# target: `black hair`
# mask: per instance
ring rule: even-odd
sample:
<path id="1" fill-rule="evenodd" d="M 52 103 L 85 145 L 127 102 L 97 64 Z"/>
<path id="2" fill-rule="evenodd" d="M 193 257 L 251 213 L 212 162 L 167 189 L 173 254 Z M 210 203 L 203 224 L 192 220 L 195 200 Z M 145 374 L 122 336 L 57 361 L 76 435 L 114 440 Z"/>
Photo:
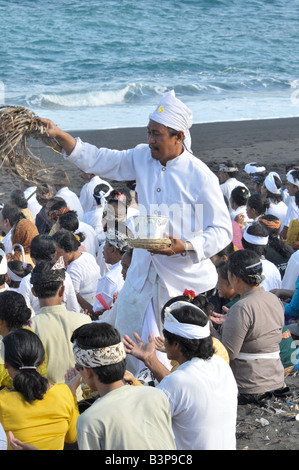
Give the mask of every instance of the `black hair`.
<path id="1" fill-rule="evenodd" d="M 236 203 L 238 207 L 246 205 L 247 200 L 250 194 L 248 189 L 245 187 L 241 185 L 234 188 L 231 193 L 231 199 Z"/>
<path id="2" fill-rule="evenodd" d="M 77 341 L 76 342 L 81 349 L 104 348 L 120 343 L 121 339 L 119 332 L 111 325 L 107 323 L 93 323 L 83 325 L 74 331 L 71 338 L 71 342 Z M 100 381 L 105 384 L 110 384 L 117 381 L 122 380 L 126 369 L 126 359 L 123 359 L 120 363 L 96 367 L 91 368 L 97 375 Z"/>
<path id="3" fill-rule="evenodd" d="M 34 237 L 31 242 L 30 247 L 30 256 L 38 260 L 44 260 L 49 261 L 53 260 L 55 254 L 56 248 L 56 243 L 54 239 L 50 235 L 46 234 L 41 234 Z"/>
<path id="4" fill-rule="evenodd" d="M 295 202 L 298 207 L 299 207 L 299 190 L 297 190 L 294 197 L 295 198 Z"/>
<path id="5" fill-rule="evenodd" d="M 57 196 L 53 196 L 55 197 L 50 198 L 47 203 L 48 207 L 48 212 L 50 216 L 52 212 L 55 212 L 61 209 L 65 209 L 68 207 L 66 201 L 62 198 Z M 58 215 L 55 219 L 56 220 L 58 219 Z"/>
<path id="6" fill-rule="evenodd" d="M 221 276 L 220 277 L 228 282 L 228 261 L 226 260 L 227 261 L 222 261 L 218 264 L 216 268 L 217 269 L 217 273 Z"/>
<path id="7" fill-rule="evenodd" d="M 13 204 L 11 204 L 7 203 L 6 205 L 5 203 L 2 209 L 2 216 L 4 220 L 8 219 L 9 222 L 11 227 L 21 220 L 22 219 L 26 218 L 25 216 L 18 207 Z"/>
<path id="8" fill-rule="evenodd" d="M 20 328 L 10 332 L 3 339 L 3 343 L 5 348 L 4 353 L 5 362 L 18 371 L 18 372 L 13 379 L 13 384 L 14 390 L 20 393 L 30 405 L 34 400 L 42 400 L 47 390 L 48 382 L 46 378 L 40 375 L 38 371 L 36 370 L 45 359 L 45 352 L 42 343 L 37 334 L 32 331 L 27 329 Z M 34 367 L 36 368 L 29 368 L 19 369 L 25 366 Z"/>
<path id="9" fill-rule="evenodd" d="M 85 237 L 83 233 L 79 233 L 75 234 L 69 231 L 65 230 L 61 230 L 55 233 L 54 233 L 52 237 L 57 244 L 62 249 L 67 253 L 69 253 L 77 251 L 83 241 L 84 241 Z"/>
<path id="10" fill-rule="evenodd" d="M 247 233 L 251 235 L 254 235 L 258 237 L 268 237 L 269 235 L 268 229 L 265 225 L 258 222 L 253 222 L 247 229 Z M 252 244 L 246 241 L 243 235 L 242 240 L 242 244 L 244 249 L 248 249 L 256 252 L 260 256 L 264 256 L 267 251 L 268 247 L 268 243 L 267 245 L 258 245 Z"/>
<path id="11" fill-rule="evenodd" d="M 55 262 L 54 261 L 50 262 L 43 260 L 38 262 L 33 269 L 31 275 L 31 282 L 35 292 L 36 296 L 40 299 L 50 298 L 55 296 L 59 289 L 64 283 L 63 279 L 65 278 L 65 270 L 63 269 L 55 270 L 55 276 L 52 269 Z"/>
<path id="12" fill-rule="evenodd" d="M 106 193 L 109 191 L 110 187 L 108 184 L 102 183 L 100 184 L 99 184 L 95 187 L 93 192 L 93 196 L 97 204 L 97 205 L 101 205 L 101 203 L 100 192 L 103 191 Z"/>
<path id="13" fill-rule="evenodd" d="M 266 211 L 269 206 L 269 201 L 259 193 L 256 193 L 252 195 L 247 199 L 247 204 L 250 208 L 255 209 L 258 215 L 264 215 Z"/>
<path id="14" fill-rule="evenodd" d="M 228 245 L 215 255 L 216 256 L 220 257 L 227 256 L 227 257 L 232 253 L 234 252 L 234 246 L 233 242 L 230 242 Z"/>
<path id="15" fill-rule="evenodd" d="M 8 290 L 6 291 L 0 292 L 0 319 L 5 322 L 8 330 L 16 329 L 26 325 L 31 317 L 32 312 L 30 308 L 28 308 L 25 299 L 23 295 L 15 291 Z"/>
<path id="16" fill-rule="evenodd" d="M 183 295 L 170 299 L 163 307 L 161 313 L 162 322 L 164 323 L 165 309 L 178 301 L 190 302 L 190 306 L 188 305 L 177 308 L 171 311 L 171 313 L 179 322 L 201 326 L 205 326 L 209 322 L 208 315 L 212 312 L 214 308 L 213 306 L 204 295 L 198 295 L 190 299 L 187 295 Z M 163 334 L 168 343 L 172 345 L 175 341 L 179 343 L 181 352 L 186 359 L 191 360 L 194 356 L 202 359 L 210 359 L 214 353 L 213 341 L 211 336 L 201 339 L 187 339 L 169 332 L 163 328 Z M 203 312 L 203 313 L 192 307 L 193 306 L 199 307 Z"/>
<path id="17" fill-rule="evenodd" d="M 112 200 L 117 199 L 119 198 L 117 197 L 122 195 L 125 196 L 125 202 L 123 201 L 127 208 L 132 201 L 132 198 L 130 190 L 128 187 L 119 187 L 121 188 L 113 189 L 108 196 L 107 201 L 109 204 Z"/>
<path id="18" fill-rule="evenodd" d="M 268 246 L 272 248 L 288 260 L 292 254 L 292 253 L 286 244 L 280 237 L 280 227 L 274 228 L 269 226 L 263 223 L 265 222 L 262 221 L 276 222 L 280 222 L 279 218 L 271 214 L 267 214 L 259 218 L 259 223 L 265 225 L 268 231 L 269 235 L 269 241 Z"/>
<path id="19" fill-rule="evenodd" d="M 232 274 L 241 279 L 247 284 L 251 286 L 256 286 L 260 284 L 263 280 L 262 271 L 262 263 L 259 254 L 251 250 L 245 249 L 234 252 L 229 258 L 228 261 L 228 270 L 230 274 Z"/>
<path id="20" fill-rule="evenodd" d="M 28 203 L 23 191 L 19 189 L 14 189 L 10 194 L 10 199 L 18 208 L 23 209 L 27 208 L 28 207 Z"/>
<path id="21" fill-rule="evenodd" d="M 290 174 L 293 176 L 295 180 L 299 180 L 299 169 L 294 169 L 290 171 Z M 293 186 L 297 186 L 299 185 L 295 185 Z"/>
<path id="22" fill-rule="evenodd" d="M 26 276 L 32 271 L 33 267 L 32 265 L 28 263 L 24 265 L 25 264 L 18 260 L 11 260 L 7 263 L 9 269 L 20 278 L 24 278 Z M 12 288 L 18 288 L 20 284 L 21 281 L 15 281 L 11 279 L 10 278 L 9 286 Z"/>
<path id="23" fill-rule="evenodd" d="M 79 227 L 79 221 L 78 217 L 77 212 L 73 210 L 69 210 L 69 211 L 62 214 L 58 217 L 58 221 L 59 223 L 60 229 L 64 229 L 74 233 Z"/>
<path id="24" fill-rule="evenodd" d="M 227 160 L 227 161 L 223 163 L 228 167 L 234 168 L 238 168 L 237 167 L 234 161 L 232 160 Z M 239 171 L 238 169 L 237 170 L 229 172 L 224 171 L 224 173 L 226 173 L 228 174 L 230 178 L 234 178 L 238 175 Z"/>

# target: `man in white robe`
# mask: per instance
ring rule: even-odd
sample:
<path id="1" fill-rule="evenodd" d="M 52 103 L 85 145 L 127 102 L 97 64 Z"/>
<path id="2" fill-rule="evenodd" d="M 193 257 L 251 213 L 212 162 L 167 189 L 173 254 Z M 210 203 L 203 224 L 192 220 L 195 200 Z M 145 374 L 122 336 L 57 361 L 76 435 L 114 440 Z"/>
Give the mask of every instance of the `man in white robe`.
<path id="1" fill-rule="evenodd" d="M 135 180 L 140 213 L 169 216 L 169 232 L 172 246 L 159 250 L 134 249 L 132 260 L 124 286 L 111 312 L 117 307 L 115 326 L 122 334 L 132 335 L 135 331 L 143 337 L 157 329 L 161 334 L 162 328 L 160 314 L 162 307 L 169 298 L 179 295 L 187 288 L 199 294 L 213 289 L 217 282 L 217 271 L 210 258 L 230 243 L 232 239 L 232 228 L 230 219 L 216 175 L 200 160 L 191 153 L 191 139 L 189 129 L 192 124 L 192 113 L 171 91 L 165 94 L 154 112 L 149 116 L 148 131 L 148 144 L 141 144 L 132 149 L 121 151 L 95 147 L 71 136 L 60 129 L 50 120 L 42 120 L 47 126 L 49 135 L 56 138 L 64 149 L 68 159 L 84 171 L 99 174 L 104 178 L 127 181 Z M 128 369 L 134 372 L 136 365 L 128 362 Z M 149 330 L 145 331 L 142 325 L 148 325 Z"/>

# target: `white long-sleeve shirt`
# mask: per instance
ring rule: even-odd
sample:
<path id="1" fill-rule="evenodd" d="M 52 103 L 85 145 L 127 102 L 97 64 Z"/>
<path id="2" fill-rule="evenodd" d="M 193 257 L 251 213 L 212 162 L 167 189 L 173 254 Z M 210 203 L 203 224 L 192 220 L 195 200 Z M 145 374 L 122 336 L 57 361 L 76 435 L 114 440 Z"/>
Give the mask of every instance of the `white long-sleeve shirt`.
<path id="1" fill-rule="evenodd" d="M 232 241 L 232 229 L 231 222 L 216 175 L 200 160 L 186 150 L 180 155 L 163 166 L 159 161 L 152 158 L 148 144 L 141 144 L 132 149 L 121 151 L 95 147 L 78 139 L 72 153 L 67 158 L 85 172 L 91 172 L 104 178 L 113 179 L 120 181 L 135 180 L 140 212 L 149 215 L 168 215 L 170 219 L 168 233 L 176 238 L 191 242 L 194 251 L 189 251 L 185 257 L 180 254 L 170 256 L 160 255 L 151 255 L 146 249 L 134 249 L 131 265 L 127 278 L 137 291 L 141 291 L 152 263 L 168 291 L 170 296 L 176 296 L 186 288 L 191 289 L 198 293 L 214 288 L 217 282 L 217 275 L 216 270 L 209 258 L 220 251 Z"/>

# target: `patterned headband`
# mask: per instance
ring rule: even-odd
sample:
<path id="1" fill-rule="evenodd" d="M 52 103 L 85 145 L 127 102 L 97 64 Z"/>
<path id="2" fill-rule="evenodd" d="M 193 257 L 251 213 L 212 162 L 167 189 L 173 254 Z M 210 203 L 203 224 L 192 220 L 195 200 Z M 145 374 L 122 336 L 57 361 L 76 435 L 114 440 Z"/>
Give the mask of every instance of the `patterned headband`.
<path id="1" fill-rule="evenodd" d="M 73 350 L 76 363 L 80 366 L 90 368 L 99 367 L 109 365 L 116 364 L 120 362 L 127 357 L 126 355 L 123 343 L 121 342 L 117 344 L 102 348 L 82 349 L 78 344 L 76 340 L 73 345 Z"/>

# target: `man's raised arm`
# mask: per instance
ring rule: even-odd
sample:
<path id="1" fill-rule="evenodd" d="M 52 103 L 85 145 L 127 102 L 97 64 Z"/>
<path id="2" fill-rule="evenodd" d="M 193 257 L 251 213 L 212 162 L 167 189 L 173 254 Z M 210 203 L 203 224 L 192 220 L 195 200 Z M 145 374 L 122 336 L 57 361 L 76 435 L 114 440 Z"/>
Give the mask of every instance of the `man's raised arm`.
<path id="1" fill-rule="evenodd" d="M 41 121 L 45 126 L 47 130 L 49 137 L 55 138 L 59 144 L 63 149 L 66 152 L 67 156 L 71 154 L 76 145 L 76 140 L 69 134 L 65 132 L 55 125 L 52 121 L 48 119 L 40 118 Z"/>

